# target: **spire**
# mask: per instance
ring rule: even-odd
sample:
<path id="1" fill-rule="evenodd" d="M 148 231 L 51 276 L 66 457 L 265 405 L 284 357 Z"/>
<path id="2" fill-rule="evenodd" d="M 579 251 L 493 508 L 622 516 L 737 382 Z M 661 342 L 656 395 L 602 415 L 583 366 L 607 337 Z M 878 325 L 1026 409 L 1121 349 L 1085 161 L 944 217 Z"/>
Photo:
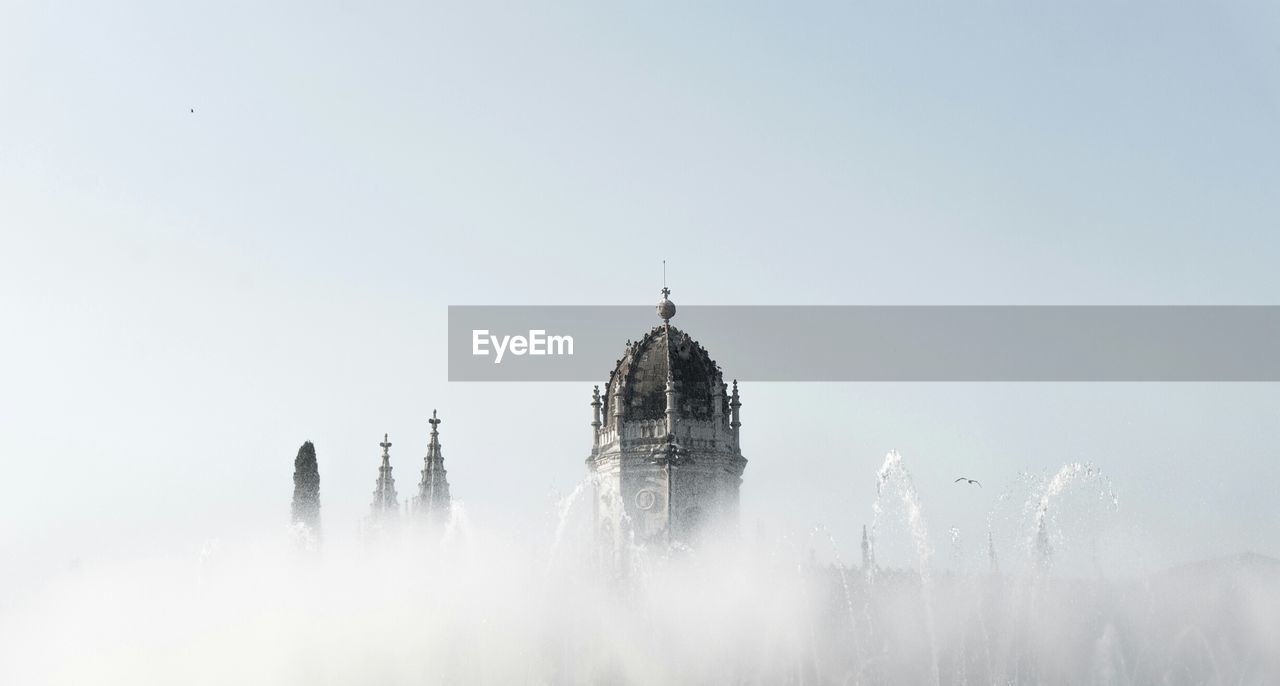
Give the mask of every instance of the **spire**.
<path id="1" fill-rule="evenodd" d="M 432 417 L 427 421 L 431 426 L 430 440 L 421 475 L 415 507 L 418 514 L 432 523 L 446 521 L 450 510 L 451 498 L 439 440 L 438 426 L 442 421 L 437 417 L 437 412 L 433 409 Z"/>
<path id="2" fill-rule="evenodd" d="M 602 424 L 601 417 L 601 411 L 602 401 L 599 386 L 595 385 L 593 391 L 593 399 L 591 404 L 592 408 L 592 423 L 593 431 L 598 432 Z"/>
<path id="3" fill-rule="evenodd" d="M 318 534 L 320 525 L 319 476 L 315 448 L 311 441 L 306 441 L 299 449 L 295 459 L 294 488 L 291 512 L 292 523 L 306 525 L 313 534 Z"/>
<path id="4" fill-rule="evenodd" d="M 376 482 L 373 502 L 371 506 L 372 516 L 375 520 L 394 518 L 399 514 L 399 508 L 390 459 L 389 450 L 392 444 L 388 441 L 388 435 L 384 433 L 384 440 L 378 445 L 383 449 L 378 478 Z"/>
<path id="5" fill-rule="evenodd" d="M 626 381 L 622 374 L 615 380 L 611 380 L 612 384 L 612 396 L 609 400 L 608 408 L 611 410 L 613 417 L 613 428 L 621 437 L 624 416 L 623 393 L 623 385 Z"/>
<path id="6" fill-rule="evenodd" d="M 741 404 L 738 391 L 738 384 L 736 378 L 732 384 L 732 390 L 730 398 L 730 426 L 733 436 L 735 448 L 739 448 L 740 425 L 740 410 Z"/>

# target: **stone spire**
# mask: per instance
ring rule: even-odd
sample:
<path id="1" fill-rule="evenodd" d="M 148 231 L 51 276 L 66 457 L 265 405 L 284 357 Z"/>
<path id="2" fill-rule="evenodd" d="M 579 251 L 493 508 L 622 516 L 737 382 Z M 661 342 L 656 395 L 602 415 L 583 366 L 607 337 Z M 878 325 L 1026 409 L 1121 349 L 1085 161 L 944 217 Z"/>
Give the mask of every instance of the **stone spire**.
<path id="1" fill-rule="evenodd" d="M 592 420 L 591 424 L 593 428 L 593 433 L 598 433 L 602 424 L 601 415 L 602 401 L 599 387 L 597 384 L 593 390 L 593 399 L 591 404 L 592 408 Z"/>
<path id="2" fill-rule="evenodd" d="M 295 458 L 294 487 L 291 511 L 291 523 L 305 525 L 313 535 L 318 535 L 320 525 L 319 476 L 315 448 L 311 441 L 306 441 L 299 449 Z"/>
<path id="3" fill-rule="evenodd" d="M 379 474 L 373 494 L 374 498 L 371 507 L 371 514 L 374 520 L 394 519 L 399 513 L 399 508 L 392 470 L 390 463 L 389 448 L 393 445 L 389 442 L 387 434 L 384 434 L 384 440 L 379 445 L 383 449 Z"/>
<path id="4" fill-rule="evenodd" d="M 732 390 L 730 398 L 730 413 L 731 421 L 730 426 L 734 442 L 735 449 L 740 449 L 740 410 L 741 404 L 738 389 L 737 379 L 733 379 Z"/>
<path id="5" fill-rule="evenodd" d="M 611 409 L 612 415 L 611 427 L 620 435 L 622 434 L 625 412 L 623 387 L 625 379 L 620 378 L 617 383 L 612 385 L 612 395 L 609 399 L 608 407 Z"/>
<path id="6" fill-rule="evenodd" d="M 431 425 L 430 441 L 421 476 L 415 508 L 418 515 L 433 523 L 446 522 L 450 513 L 451 496 L 439 440 L 438 426 L 441 422 L 434 409 L 432 416 L 428 421 Z"/>

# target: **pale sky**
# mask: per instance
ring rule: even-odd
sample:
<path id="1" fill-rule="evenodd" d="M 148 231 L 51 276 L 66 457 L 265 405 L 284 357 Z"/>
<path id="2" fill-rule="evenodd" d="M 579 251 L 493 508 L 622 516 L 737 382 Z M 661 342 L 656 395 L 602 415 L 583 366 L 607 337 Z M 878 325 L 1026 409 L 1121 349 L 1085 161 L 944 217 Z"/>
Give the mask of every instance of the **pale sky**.
<path id="1" fill-rule="evenodd" d="M 1076 3 L 1057 9 L 1010 2 L 927 9 L 880 3 L 760 3 L 524 6 L 324 3 L 42 3 L 19 1 L 0 6 L 0 533 L 1 580 L 26 585 L 68 562 L 198 548 L 208 538 L 233 539 L 287 521 L 293 456 L 302 440 L 317 442 L 326 531 L 349 536 L 367 508 L 386 431 L 402 496 L 416 484 L 432 409 L 438 407 L 452 489 L 479 526 L 541 528 L 554 499 L 586 475 L 589 384 L 448 384 L 443 344 L 448 304 L 648 304 L 656 299 L 664 258 L 677 304 L 1278 304 L 1280 243 L 1280 8 L 1273 3 Z M 743 386 L 744 526 L 830 527 L 844 557 L 856 559 L 859 527 L 871 517 L 875 472 L 887 450 L 898 448 L 915 477 L 944 567 L 949 527 L 976 542 L 1002 488 L 1070 461 L 1093 461 L 1109 475 L 1121 502 L 1104 555 L 1110 570 L 1147 569 L 1250 549 L 1280 557 L 1280 388 L 1272 384 L 751 384 Z M 960 473 L 984 479 L 979 494 L 950 484 Z"/>

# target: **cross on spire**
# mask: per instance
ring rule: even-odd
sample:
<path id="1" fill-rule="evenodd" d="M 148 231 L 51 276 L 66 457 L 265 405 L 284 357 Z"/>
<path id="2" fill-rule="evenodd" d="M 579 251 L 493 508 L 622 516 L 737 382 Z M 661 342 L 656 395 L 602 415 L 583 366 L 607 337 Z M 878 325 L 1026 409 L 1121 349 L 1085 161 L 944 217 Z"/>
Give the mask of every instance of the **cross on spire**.
<path id="1" fill-rule="evenodd" d="M 669 298 L 671 291 L 666 284 L 666 267 L 665 260 L 663 260 L 663 286 L 661 290 L 662 298 L 657 305 L 656 310 L 660 319 L 665 323 L 669 324 L 669 320 L 676 314 L 676 308 Z"/>
<path id="2" fill-rule="evenodd" d="M 427 421 L 432 425 L 432 434 L 437 433 L 437 429 L 438 425 L 443 421 L 437 418 L 437 412 L 434 408 L 433 411 L 432 418 Z"/>
<path id="3" fill-rule="evenodd" d="M 392 445 L 388 438 L 388 434 L 384 433 L 384 441 L 379 444 L 383 449 L 385 455 L 389 453 L 389 449 Z"/>

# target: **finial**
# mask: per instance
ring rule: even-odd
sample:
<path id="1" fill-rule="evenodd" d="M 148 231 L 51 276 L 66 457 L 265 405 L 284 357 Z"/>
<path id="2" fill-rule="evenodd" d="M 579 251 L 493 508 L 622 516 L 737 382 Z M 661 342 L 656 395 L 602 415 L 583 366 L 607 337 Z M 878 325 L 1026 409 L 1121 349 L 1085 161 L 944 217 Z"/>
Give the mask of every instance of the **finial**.
<path id="1" fill-rule="evenodd" d="M 591 424 L 597 431 L 602 424 L 601 415 L 602 400 L 599 387 L 597 384 L 593 389 L 593 393 L 591 405 L 592 409 L 592 420 Z"/>
<path id="2" fill-rule="evenodd" d="M 383 442 L 378 445 L 383 448 L 384 456 L 388 455 L 389 449 L 392 445 L 389 441 L 388 434 L 384 433 L 384 438 Z"/>
<path id="3" fill-rule="evenodd" d="M 739 439 L 739 429 L 741 425 L 740 416 L 740 409 L 742 404 L 739 397 L 736 378 L 733 382 L 732 393 L 730 397 L 729 407 L 730 411 L 730 428 L 733 433 L 734 442 L 736 446 Z"/>
<path id="4" fill-rule="evenodd" d="M 666 323 L 676 314 L 676 306 L 670 301 L 669 296 L 671 291 L 666 284 L 666 263 L 663 259 L 663 287 L 661 290 L 662 298 L 656 306 L 656 310 L 659 317 Z"/>

